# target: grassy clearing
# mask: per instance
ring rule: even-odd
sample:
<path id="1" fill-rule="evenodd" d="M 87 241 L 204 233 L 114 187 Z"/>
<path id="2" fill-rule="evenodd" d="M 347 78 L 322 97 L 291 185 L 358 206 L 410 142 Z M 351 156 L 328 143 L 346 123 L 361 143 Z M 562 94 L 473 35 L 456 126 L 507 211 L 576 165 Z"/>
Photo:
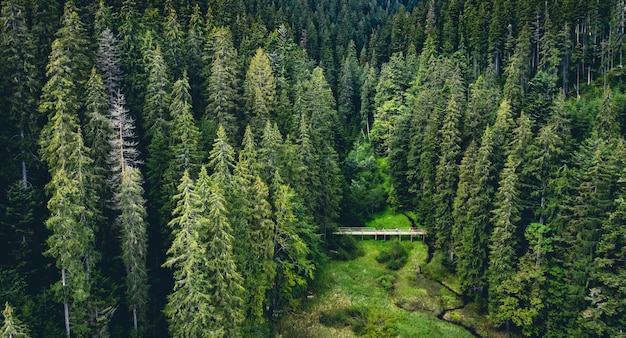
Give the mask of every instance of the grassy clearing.
<path id="1" fill-rule="evenodd" d="M 405 215 L 396 213 L 388 207 L 386 210 L 380 213 L 374 215 L 372 220 L 366 223 L 365 227 L 373 227 L 378 229 L 411 228 L 412 225 Z M 415 214 L 409 211 L 408 215 L 413 219 L 417 219 Z"/>
<path id="2" fill-rule="evenodd" d="M 426 257 L 427 247 L 421 242 L 406 243 L 410 249 L 408 263 L 401 269 L 393 272 L 376 261 L 377 254 L 390 247 L 391 243 L 382 241 L 364 241 L 359 243 L 366 255 L 350 261 L 342 262 L 335 261 L 329 262 L 319 274 L 316 294 L 305 302 L 300 309 L 283 317 L 277 327 L 278 337 L 354 337 L 359 335 L 377 337 L 391 336 L 398 337 L 473 337 L 470 333 L 457 326 L 438 319 L 432 310 L 447 308 L 456 301 L 455 299 L 443 300 L 444 296 L 440 285 L 417 277 Z M 421 304 L 418 308 L 405 310 L 401 308 L 402 304 Z M 392 288 L 387 288 L 382 280 L 392 280 Z"/>

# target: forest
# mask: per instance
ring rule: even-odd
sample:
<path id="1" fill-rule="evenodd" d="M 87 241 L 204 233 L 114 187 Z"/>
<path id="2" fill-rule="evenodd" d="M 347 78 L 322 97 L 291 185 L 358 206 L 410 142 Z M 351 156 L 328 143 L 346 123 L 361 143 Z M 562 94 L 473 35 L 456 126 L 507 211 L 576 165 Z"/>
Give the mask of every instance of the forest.
<path id="1" fill-rule="evenodd" d="M 412 212 L 427 231 L 428 250 L 459 278 L 464 299 L 474 303 L 499 331 L 533 337 L 624 337 L 626 325 L 626 91 L 624 68 L 626 0 L 211 0 L 1 0 L 0 23 L 0 169 L 0 301 L 4 307 L 3 337 L 161 337 L 272 337 L 276 320 L 306 297 L 320 267 L 344 249 L 345 241 L 332 233 L 339 226 L 359 226 L 381 211 Z"/>

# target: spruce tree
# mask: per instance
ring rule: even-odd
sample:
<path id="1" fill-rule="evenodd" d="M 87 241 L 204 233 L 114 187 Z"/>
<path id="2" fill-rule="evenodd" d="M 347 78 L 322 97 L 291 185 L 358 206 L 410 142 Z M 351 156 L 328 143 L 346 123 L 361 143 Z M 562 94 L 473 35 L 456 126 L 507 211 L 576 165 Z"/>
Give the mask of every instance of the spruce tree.
<path id="1" fill-rule="evenodd" d="M 233 140 L 238 134 L 238 126 L 236 122 L 237 113 L 238 93 L 237 52 L 233 45 L 231 32 L 226 28 L 215 28 L 211 33 L 209 42 L 207 55 L 211 55 L 210 64 L 207 60 L 207 64 L 211 66 L 206 72 L 207 82 L 206 89 L 207 105 L 204 117 L 207 121 L 211 121 L 214 126 L 222 125 L 227 133 Z"/>
<path id="2" fill-rule="evenodd" d="M 74 81 L 71 77 L 73 66 L 61 40 L 57 39 L 53 43 L 47 74 L 49 79 L 44 88 L 39 110 L 48 115 L 48 122 L 40 135 L 41 158 L 47 163 L 51 177 L 47 187 L 50 197 L 48 204 L 50 215 L 45 224 L 52 232 L 47 242 L 49 247 L 46 253 L 55 258 L 57 267 L 61 272 L 61 280 L 53 286 L 57 297 L 64 305 L 64 312 L 66 333 L 69 338 L 72 331 L 79 335 L 87 333 L 87 302 L 90 292 L 90 280 L 89 275 L 97 258 L 94 248 L 94 233 L 96 225 L 92 222 L 98 217 L 99 210 L 95 208 L 98 200 L 93 183 L 92 159 L 88 157 L 89 151 L 84 145 L 78 122 L 77 112 L 80 106 Z"/>
<path id="3" fill-rule="evenodd" d="M 208 196 L 201 195 L 200 198 L 207 201 L 207 208 L 202 210 L 207 223 L 208 240 L 206 253 L 208 261 L 207 280 L 211 286 L 210 303 L 214 309 L 214 319 L 211 331 L 221 333 L 217 336 L 231 337 L 237 336 L 243 319 L 243 301 L 241 297 L 244 291 L 243 286 L 244 282 L 236 265 L 233 253 L 233 244 L 234 240 L 230 223 L 228 218 L 227 203 L 218 178 L 212 178 L 211 186 L 208 190 Z"/>
<path id="4" fill-rule="evenodd" d="M 302 207 L 295 192 L 288 185 L 278 184 L 274 193 L 274 218 L 275 226 L 273 239 L 274 243 L 274 260 L 276 264 L 276 277 L 272 294 L 272 304 L 271 309 L 275 310 L 290 303 L 300 293 L 305 290 L 309 282 L 313 279 L 316 266 L 309 258 L 315 243 L 306 240 L 316 240 L 313 227 L 302 214 Z M 275 178 L 275 182 L 281 181 L 279 178 Z"/>
<path id="5" fill-rule="evenodd" d="M 453 209 L 454 197 L 456 193 L 456 188 L 458 177 L 461 136 L 459 128 L 461 113 L 453 96 L 449 101 L 441 132 L 441 151 L 436 172 L 436 195 L 434 199 L 436 206 L 435 210 L 436 212 L 435 219 L 437 223 L 435 226 L 436 232 L 436 243 L 438 248 L 442 251 L 448 253 L 452 262 L 453 243 L 452 245 Z"/>
<path id="6" fill-rule="evenodd" d="M 168 257 L 163 266 L 174 269 L 174 284 L 173 291 L 168 296 L 168 301 L 163 312 L 168 318 L 170 335 L 181 337 L 224 336 L 224 329 L 216 325 L 218 318 L 213 300 L 213 290 L 215 286 L 211 278 L 207 244 L 209 227 L 208 221 L 200 203 L 202 196 L 195 191 L 194 183 L 189 176 L 188 172 L 185 172 L 178 187 L 178 194 L 174 196 L 177 205 L 173 213 L 174 218 L 170 221 L 169 225 L 173 230 L 173 242 L 167 252 Z"/>
<path id="7" fill-rule="evenodd" d="M 147 309 L 148 297 L 148 275 L 146 266 L 147 254 L 147 230 L 145 200 L 143 196 L 142 177 L 140 170 L 134 167 L 129 167 L 123 172 L 118 192 L 115 197 L 120 212 L 117 218 L 117 223 L 120 228 L 120 232 L 122 252 L 122 260 L 126 270 L 126 294 L 128 306 L 133 318 L 133 327 L 135 332 L 139 332 L 139 323 L 144 321 Z"/>
<path id="8" fill-rule="evenodd" d="M 23 185 L 29 185 L 29 167 L 34 165 L 35 159 L 36 137 L 39 133 L 36 97 L 40 89 L 38 68 L 36 68 L 35 49 L 32 34 L 28 27 L 26 8 L 20 0 L 3 1 L 0 18 L 0 57 L 3 61 L 2 71 L 4 75 L 0 85 L 4 98 L 1 102 L 5 105 L 5 113 L 11 125 L 10 131 L 12 139 L 17 137 L 19 141 L 10 143 L 12 157 L 19 160 L 19 176 Z"/>
<path id="9" fill-rule="evenodd" d="M 265 124 L 268 119 L 273 119 L 276 105 L 276 82 L 271 67 L 269 58 L 263 49 L 259 48 L 251 60 L 245 79 L 244 85 L 245 113 L 245 121 L 250 124 L 253 130 L 262 130 Z"/>
<path id="10" fill-rule="evenodd" d="M 0 335 L 5 338 L 26 338 L 30 337 L 29 329 L 22 324 L 18 318 L 13 315 L 13 308 L 6 301 L 3 313 L 4 319 L 2 327 L 0 329 Z"/>

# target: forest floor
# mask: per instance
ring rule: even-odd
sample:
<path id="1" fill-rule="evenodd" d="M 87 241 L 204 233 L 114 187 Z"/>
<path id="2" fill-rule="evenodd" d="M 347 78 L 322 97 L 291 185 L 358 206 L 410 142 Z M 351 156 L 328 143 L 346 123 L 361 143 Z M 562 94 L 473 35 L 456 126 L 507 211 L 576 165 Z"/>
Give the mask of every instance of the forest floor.
<path id="1" fill-rule="evenodd" d="M 307 299 L 303 301 L 297 309 L 283 316 L 277 326 L 277 337 L 354 337 L 359 336 L 386 337 L 504 337 L 488 325 L 486 318 L 480 315 L 469 305 L 464 304 L 459 295 L 458 282 L 435 258 L 426 264 L 428 247 L 420 242 L 403 242 L 409 250 L 408 261 L 404 267 L 396 271 L 390 270 L 383 264 L 377 262 L 376 258 L 382 250 L 386 250 L 392 245 L 392 241 L 377 241 L 370 240 L 357 242 L 364 255 L 348 261 L 330 261 L 319 271 L 316 286 Z"/>

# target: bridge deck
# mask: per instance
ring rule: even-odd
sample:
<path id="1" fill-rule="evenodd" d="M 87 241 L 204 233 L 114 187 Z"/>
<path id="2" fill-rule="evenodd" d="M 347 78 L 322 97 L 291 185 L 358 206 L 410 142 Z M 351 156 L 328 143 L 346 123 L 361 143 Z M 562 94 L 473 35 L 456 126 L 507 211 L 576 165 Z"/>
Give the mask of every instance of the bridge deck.
<path id="1" fill-rule="evenodd" d="M 426 233 L 425 229 L 420 229 L 404 228 L 400 229 L 396 228 L 392 229 L 378 229 L 370 227 L 339 227 L 334 234 L 343 235 L 362 236 L 374 236 L 375 239 L 381 238 L 386 239 L 387 236 L 398 236 L 399 239 L 403 236 L 409 236 L 412 241 L 413 236 L 420 236 L 423 240 Z"/>

